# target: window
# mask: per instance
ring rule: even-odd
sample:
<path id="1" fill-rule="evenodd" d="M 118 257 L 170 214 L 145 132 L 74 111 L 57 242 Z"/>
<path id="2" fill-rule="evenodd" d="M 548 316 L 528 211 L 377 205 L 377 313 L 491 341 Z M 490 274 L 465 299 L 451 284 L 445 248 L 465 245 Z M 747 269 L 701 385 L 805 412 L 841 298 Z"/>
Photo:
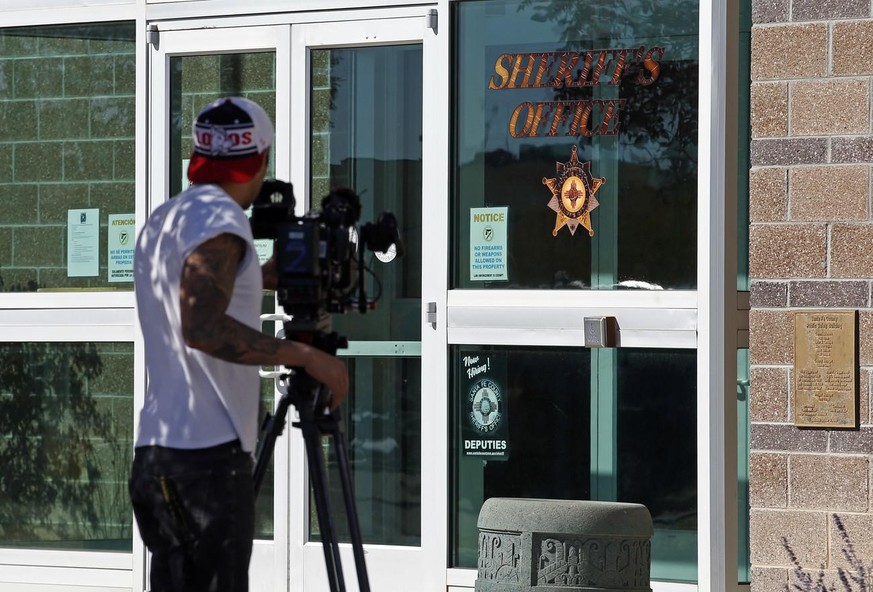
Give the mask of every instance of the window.
<path id="1" fill-rule="evenodd" d="M 134 228 L 135 34 L 133 22 L 0 29 L 0 191 L 0 292 L 83 289 L 132 289 L 132 248 Z"/>
<path id="2" fill-rule="evenodd" d="M 128 343 L 102 343 L 0 343 L 0 462 L 4 468 L 0 478 L 0 546 L 17 547 L 131 551 L 132 513 L 127 492 L 127 482 L 132 459 L 133 393 L 133 345 Z"/>
<path id="3" fill-rule="evenodd" d="M 275 52 L 256 52 L 215 55 L 201 55 L 170 58 L 171 81 L 170 154 L 170 196 L 176 195 L 189 185 L 187 178 L 187 163 L 193 148 L 191 133 L 196 115 L 211 102 L 226 96 L 244 96 L 258 103 L 275 123 Z M 256 517 L 256 538 L 271 539 L 274 533 L 273 513 L 274 497 L 274 482 L 273 461 L 272 457 L 257 500 Z M 261 380 L 261 417 L 273 410 L 274 383 L 270 380 Z M 262 305 L 262 313 L 272 313 L 276 310 L 273 293 L 265 292 Z M 272 242 L 258 240 L 255 244 L 264 260 L 271 254 Z M 272 323 L 264 328 L 264 332 L 272 333 Z M 275 161 L 271 160 L 269 167 L 274 167 Z"/>
<path id="4" fill-rule="evenodd" d="M 456 255 L 452 286 L 458 288 L 495 289 L 611 289 L 618 288 L 691 289 L 696 287 L 697 120 L 698 84 L 697 3 L 692 1 L 636 3 L 513 0 L 462 3 L 457 9 L 456 86 L 457 102 L 453 242 Z M 494 224 L 484 221 L 490 216 L 504 217 Z"/>
<path id="5" fill-rule="evenodd" d="M 371 544 L 414 546 L 421 545 L 421 363 L 422 159 L 422 47 L 418 44 L 311 50 L 311 172 L 309 204 L 316 209 L 332 187 L 351 187 L 361 196 L 360 230 L 377 221 L 382 211 L 395 213 L 406 254 L 384 263 L 363 245 L 367 299 L 380 299 L 364 316 L 354 311 L 332 316 L 331 327 L 349 340 L 349 348 L 339 350 L 349 367 L 353 396 L 344 401 L 344 430 L 348 438 L 349 459 L 363 539 Z M 333 447 L 327 461 L 333 509 L 344 507 Z M 349 540 L 347 520 L 341 511 L 335 515 L 337 533 L 341 540 Z M 320 538 L 313 495 L 311 501 L 310 540 Z"/>
<path id="6" fill-rule="evenodd" d="M 692 350 L 646 349 L 589 350 L 582 348 L 455 346 L 452 353 L 453 383 L 453 496 L 454 500 L 452 564 L 463 568 L 477 565 L 477 517 L 483 501 L 491 497 L 606 500 L 645 504 L 652 516 L 655 532 L 652 548 L 652 578 L 694 581 L 696 577 L 697 530 L 696 385 L 696 353 Z"/>

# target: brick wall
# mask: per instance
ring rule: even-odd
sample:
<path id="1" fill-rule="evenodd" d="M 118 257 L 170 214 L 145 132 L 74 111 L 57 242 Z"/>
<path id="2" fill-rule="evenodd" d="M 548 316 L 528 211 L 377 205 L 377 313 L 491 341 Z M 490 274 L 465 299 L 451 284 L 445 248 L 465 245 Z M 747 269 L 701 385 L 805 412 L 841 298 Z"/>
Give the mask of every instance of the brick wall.
<path id="1" fill-rule="evenodd" d="M 873 122 L 871 110 L 873 91 L 873 14 L 870 0 L 753 0 L 751 116 L 750 232 L 751 318 L 751 445 L 750 474 L 752 589 L 756 592 L 781 591 L 797 577 L 781 537 L 787 539 L 800 564 L 815 577 L 824 565 L 826 582 L 844 590 L 835 570 L 847 567 L 833 514 L 840 516 L 860 557 L 868 567 L 873 557 L 870 462 L 873 451 L 873 426 L 870 414 L 870 383 L 873 366 L 873 214 L 871 210 L 871 162 L 873 158 Z M 859 430 L 802 429 L 794 427 L 792 403 L 794 312 L 803 308 L 859 310 Z"/>

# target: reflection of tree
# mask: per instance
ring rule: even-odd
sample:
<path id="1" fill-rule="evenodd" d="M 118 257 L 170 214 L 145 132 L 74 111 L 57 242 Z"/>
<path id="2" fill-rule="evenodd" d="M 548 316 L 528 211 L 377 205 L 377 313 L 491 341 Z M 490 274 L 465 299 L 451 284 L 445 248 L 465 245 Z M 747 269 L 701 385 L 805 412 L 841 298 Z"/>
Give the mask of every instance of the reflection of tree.
<path id="1" fill-rule="evenodd" d="M 103 372 L 101 357 L 94 344 L 82 343 L 0 343 L 0 464 L 4 469 L 0 476 L 0 539 L 8 543 L 79 538 L 89 532 L 96 535 L 111 508 L 104 506 L 108 502 L 117 505 L 118 500 L 101 497 L 100 482 L 105 472 L 98 461 L 98 443 L 111 446 L 115 441 L 110 411 L 99 408 L 98 401 L 89 393 L 89 383 Z"/>
<path id="2" fill-rule="evenodd" d="M 698 47 L 697 16 L 697 0 L 612 0 L 601 2 L 544 2 L 537 0 L 520 0 L 519 11 L 529 9 L 533 21 L 555 23 L 565 50 L 576 51 L 660 46 L 665 48 L 658 79 L 652 85 L 642 86 L 635 81 L 641 66 L 629 58 L 621 78 L 618 97 L 627 101 L 621 115 L 620 137 L 624 147 L 623 160 L 637 164 L 647 164 L 663 170 L 670 170 L 680 183 L 689 181 L 696 173 L 697 161 Z M 594 88 L 555 89 L 555 100 L 571 100 L 590 99 L 594 93 L 610 93 L 609 84 Z"/>
<path id="3" fill-rule="evenodd" d="M 634 156 L 632 160 L 640 164 L 650 163 L 662 170 L 670 170 L 676 183 L 680 185 L 693 181 L 696 177 L 697 164 L 698 100 L 698 65 L 697 60 L 665 62 L 661 69 L 661 75 L 655 84 L 647 87 L 636 85 L 622 86 L 622 94 L 628 99 L 621 127 L 622 142 L 633 149 Z"/>
<path id="4" fill-rule="evenodd" d="M 39 287 L 36 281 L 32 280 L 32 279 L 23 284 L 15 284 L 7 287 L 1 275 L 0 277 L 0 293 L 7 292 L 33 292 L 37 291 Z"/>
<path id="5" fill-rule="evenodd" d="M 697 33 L 698 0 L 605 0 L 582 2 L 575 0 L 554 1 L 534 0 L 520 0 L 518 8 L 519 12 L 530 8 L 531 20 L 538 22 L 552 22 L 560 29 L 564 40 L 570 42 L 581 38 L 618 39 L 672 37 L 678 34 L 689 35 Z"/>

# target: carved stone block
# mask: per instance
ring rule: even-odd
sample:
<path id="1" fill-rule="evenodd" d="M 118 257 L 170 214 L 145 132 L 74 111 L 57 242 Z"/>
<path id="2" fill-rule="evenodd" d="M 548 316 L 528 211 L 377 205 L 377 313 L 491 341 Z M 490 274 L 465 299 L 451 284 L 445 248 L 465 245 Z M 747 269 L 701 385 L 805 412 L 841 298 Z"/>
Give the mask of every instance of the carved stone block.
<path id="1" fill-rule="evenodd" d="M 486 501 L 479 515 L 478 573 L 475 588 L 476 592 L 619 592 L 650 592 L 651 539 L 653 532 L 651 517 L 645 506 L 634 504 L 570 500 L 545 500 L 493 498 Z"/>

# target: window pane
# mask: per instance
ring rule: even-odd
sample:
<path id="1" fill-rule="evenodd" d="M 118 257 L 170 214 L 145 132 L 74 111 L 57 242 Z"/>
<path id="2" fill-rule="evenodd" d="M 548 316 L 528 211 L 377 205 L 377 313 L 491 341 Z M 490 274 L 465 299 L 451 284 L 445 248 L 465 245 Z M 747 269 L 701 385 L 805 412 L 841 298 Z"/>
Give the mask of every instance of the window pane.
<path id="1" fill-rule="evenodd" d="M 451 355 L 453 371 L 452 416 L 454 458 L 453 501 L 450 506 L 456 513 L 453 520 L 452 566 L 475 567 L 477 559 L 477 518 L 484 500 L 495 496 L 564 499 L 590 499 L 590 355 L 587 349 L 474 346 L 454 346 Z"/>
<path id="2" fill-rule="evenodd" d="M 353 312 L 332 316 L 332 328 L 350 340 L 349 350 L 340 350 L 349 367 L 353 393 L 343 405 L 351 473 L 363 540 L 371 544 L 419 546 L 421 542 L 421 365 L 420 350 L 421 328 L 422 49 L 420 45 L 404 45 L 320 50 L 311 51 L 311 172 L 309 204 L 316 209 L 333 187 L 350 187 L 361 197 L 359 235 L 385 211 L 394 213 L 406 248 L 405 255 L 384 263 L 368 250 L 364 252 L 366 299 L 379 301 L 363 315 Z M 350 540 L 334 454 L 327 455 L 330 491 L 339 539 Z M 321 538 L 314 503 L 311 507 L 310 539 Z"/>
<path id="3" fill-rule="evenodd" d="M 477 565 L 477 517 L 485 498 L 506 497 L 618 501 L 644 504 L 652 514 L 655 530 L 652 547 L 652 578 L 695 582 L 697 549 L 696 398 L 696 352 L 692 350 L 606 349 L 474 346 L 453 346 L 451 355 L 453 373 L 452 412 L 453 501 L 451 564 L 463 568 Z"/>
<path id="4" fill-rule="evenodd" d="M 749 487 L 750 455 L 750 409 L 749 398 L 750 372 L 749 349 L 737 349 L 737 414 L 738 505 L 737 509 L 738 529 L 738 582 L 750 582 L 751 574 L 751 545 L 749 529 L 750 523 L 750 492 Z"/>
<path id="5" fill-rule="evenodd" d="M 363 540 L 368 544 L 419 546 L 421 542 L 421 433 L 421 358 L 345 357 L 352 379 L 351 396 L 344 403 L 343 430 L 346 435 L 351 475 Z M 336 532 L 340 541 L 350 542 L 341 485 L 332 442 L 326 439 L 325 445 L 329 492 L 334 515 Z M 310 505 L 310 540 L 321 540 L 314 498 Z"/>
<path id="6" fill-rule="evenodd" d="M 188 186 L 187 175 L 187 163 L 193 148 L 192 141 L 193 124 L 198 112 L 212 101 L 225 96 L 244 96 L 258 103 L 275 123 L 275 54 L 271 52 L 258 53 L 185 56 L 171 58 L 170 67 L 171 76 L 170 155 L 170 194 L 175 195 Z M 270 540 L 273 536 L 274 473 L 272 457 L 257 500 L 256 513 L 256 538 Z M 261 380 L 261 417 L 273 409 L 274 384 L 272 380 Z M 265 292 L 261 313 L 275 313 L 275 300 L 272 292 Z M 265 254 L 270 252 L 272 241 L 256 240 L 256 247 Z M 272 335 L 273 328 L 272 323 L 263 330 Z M 270 168 L 275 165 L 271 159 Z"/>
<path id="7" fill-rule="evenodd" d="M 187 163 L 193 149 L 192 133 L 194 121 L 199 111 L 213 101 L 226 96 L 243 96 L 256 102 L 264 109 L 275 124 L 275 53 L 271 52 L 211 55 L 200 55 L 171 58 L 170 65 L 171 88 L 170 145 L 170 196 L 175 195 L 188 186 L 187 173 Z M 274 159 L 270 159 L 270 167 L 274 167 Z"/>
<path id="8" fill-rule="evenodd" d="M 688 289 L 696 287 L 698 30 L 696 0 L 646 2 L 490 0 L 456 5 L 455 82 L 458 108 L 455 117 L 454 183 L 452 200 L 454 265 L 453 288 L 532 289 L 612 289 L 618 287 Z"/>
<path id="9" fill-rule="evenodd" d="M 749 268 L 749 187 L 751 163 L 750 154 L 751 122 L 750 106 L 751 82 L 751 45 L 752 13 L 751 0 L 741 0 L 740 5 L 738 107 L 737 119 L 738 123 L 737 194 L 738 231 L 737 242 L 738 267 L 737 272 L 737 291 L 748 291 L 750 287 Z"/>
<path id="10" fill-rule="evenodd" d="M 421 334 L 421 280 L 422 96 L 422 49 L 419 45 L 343 49 L 311 51 L 312 83 L 311 95 L 312 129 L 311 193 L 309 203 L 320 208 L 321 199 L 334 187 L 350 187 L 362 198 L 359 228 L 376 221 L 381 212 L 388 211 L 395 215 L 406 250 L 405 255 L 384 264 L 367 250 L 365 257 L 368 273 L 365 278 L 368 299 L 380 297 L 378 304 L 364 315 L 352 314 L 334 316 L 334 329 L 354 340 L 392 340 L 419 341 Z"/>
<path id="11" fill-rule="evenodd" d="M 52 289 L 132 289 L 133 215 L 135 211 L 135 34 L 133 22 L 0 29 L 0 153 L 0 275 L 0 292 Z"/>
<path id="12" fill-rule="evenodd" d="M 132 550 L 132 509 L 128 501 L 127 484 L 132 457 L 133 385 L 133 345 L 128 343 L 2 343 L 0 347 L 0 466 L 4 467 L 0 475 L 0 546 L 127 551 Z"/>
<path id="13" fill-rule="evenodd" d="M 634 502 L 646 505 L 652 516 L 655 532 L 652 544 L 652 578 L 696 582 L 697 576 L 697 466 L 696 350 L 646 350 L 618 349 L 616 362 L 617 406 L 617 467 L 618 501 Z"/>

